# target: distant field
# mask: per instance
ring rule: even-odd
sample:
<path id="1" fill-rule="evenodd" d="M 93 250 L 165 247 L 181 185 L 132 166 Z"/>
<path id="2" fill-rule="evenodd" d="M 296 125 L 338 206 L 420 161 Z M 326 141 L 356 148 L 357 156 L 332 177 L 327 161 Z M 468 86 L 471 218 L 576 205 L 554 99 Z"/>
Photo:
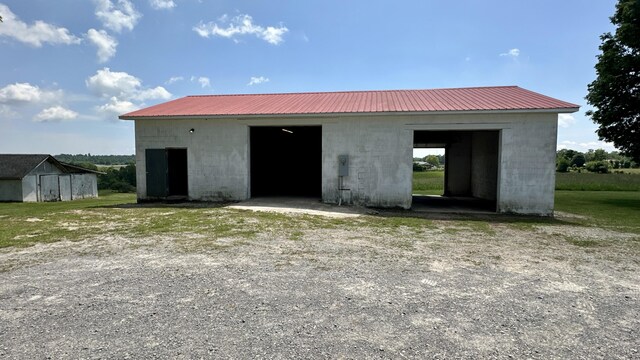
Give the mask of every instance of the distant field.
<path id="1" fill-rule="evenodd" d="M 556 173 L 556 190 L 585 191 L 640 191 L 640 169 L 624 169 L 626 173 L 622 174 L 598 174 L 585 172 L 581 173 Z M 442 195 L 444 187 L 444 171 L 435 171 L 413 172 L 413 194 L 436 195 Z"/>
<path id="2" fill-rule="evenodd" d="M 640 191 L 640 172 L 620 174 L 606 174 L 584 173 L 556 173 L 556 190 L 600 191 Z M 637 169 L 625 169 L 628 170 L 639 170 Z"/>
<path id="3" fill-rule="evenodd" d="M 444 190 L 444 170 L 433 170 L 435 171 L 415 172 L 413 174 L 413 194 L 430 195 L 442 195 Z"/>

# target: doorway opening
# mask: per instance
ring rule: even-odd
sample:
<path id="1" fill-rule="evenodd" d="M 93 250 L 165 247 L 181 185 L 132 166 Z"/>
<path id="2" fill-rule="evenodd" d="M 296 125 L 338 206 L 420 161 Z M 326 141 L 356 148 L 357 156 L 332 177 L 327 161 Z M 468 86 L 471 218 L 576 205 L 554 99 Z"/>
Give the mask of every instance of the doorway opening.
<path id="1" fill-rule="evenodd" d="M 439 211 L 497 211 L 499 152 L 500 130 L 467 130 L 429 131 L 415 130 L 414 135 L 414 152 L 421 153 L 416 149 L 428 149 L 438 155 L 431 149 L 439 149 L 442 155 L 439 159 L 444 163 L 440 173 L 441 183 L 428 182 L 415 180 L 425 176 L 414 173 L 412 207 L 416 209 L 435 209 Z M 440 183 L 442 188 L 436 188 Z"/>
<path id="2" fill-rule="evenodd" d="M 259 126 L 250 128 L 250 185 L 251 197 L 282 196 L 313 197 L 321 197 L 322 165 L 322 126 Z"/>
<path id="3" fill-rule="evenodd" d="M 145 154 L 147 196 L 151 198 L 166 198 L 171 197 L 176 199 L 180 199 L 188 197 L 188 173 L 187 148 L 166 148 L 164 149 L 146 149 Z"/>
<path id="4" fill-rule="evenodd" d="M 187 149 L 181 148 L 169 148 L 167 151 L 167 189 L 168 187 L 167 196 L 188 196 L 188 176 L 187 153 Z"/>

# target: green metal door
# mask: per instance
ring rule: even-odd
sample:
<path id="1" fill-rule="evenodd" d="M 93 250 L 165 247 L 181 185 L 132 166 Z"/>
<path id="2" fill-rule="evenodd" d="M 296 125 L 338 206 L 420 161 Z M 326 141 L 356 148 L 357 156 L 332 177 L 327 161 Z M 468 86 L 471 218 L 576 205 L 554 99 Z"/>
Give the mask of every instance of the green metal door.
<path id="1" fill-rule="evenodd" d="M 167 155 L 165 149 L 145 149 L 146 179 L 147 197 L 167 197 Z"/>

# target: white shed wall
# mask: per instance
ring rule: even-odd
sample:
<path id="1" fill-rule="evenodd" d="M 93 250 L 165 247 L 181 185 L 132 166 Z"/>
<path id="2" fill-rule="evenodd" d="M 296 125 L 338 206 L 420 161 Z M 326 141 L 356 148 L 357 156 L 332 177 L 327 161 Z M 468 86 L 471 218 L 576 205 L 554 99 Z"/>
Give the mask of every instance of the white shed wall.
<path id="1" fill-rule="evenodd" d="M 38 175 L 26 175 L 22 180 L 22 187 L 23 201 L 28 202 L 38 202 L 38 185 L 37 183 L 38 179 Z"/>
<path id="2" fill-rule="evenodd" d="M 503 113 L 497 114 L 366 115 L 355 116 L 286 118 L 214 119 L 136 120 L 136 157 L 138 198 L 146 199 L 145 149 L 179 147 L 188 149 L 189 198 L 193 200 L 242 200 L 250 197 L 249 180 L 249 126 L 322 125 L 322 197 L 325 202 L 338 202 L 338 155 L 349 155 L 349 176 L 345 178 L 344 186 L 351 189 L 351 198 L 354 203 L 370 206 L 409 208 L 411 202 L 413 130 L 501 130 L 499 149 L 497 199 L 498 211 L 547 215 L 552 213 L 555 176 L 556 113 Z M 477 187 L 478 192 L 486 191 Z"/>

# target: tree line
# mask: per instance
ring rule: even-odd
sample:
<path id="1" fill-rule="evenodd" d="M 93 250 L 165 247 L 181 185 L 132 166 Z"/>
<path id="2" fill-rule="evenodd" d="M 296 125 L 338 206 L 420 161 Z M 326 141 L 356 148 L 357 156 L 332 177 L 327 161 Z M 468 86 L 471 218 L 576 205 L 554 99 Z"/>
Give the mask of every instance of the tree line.
<path id="1" fill-rule="evenodd" d="M 59 161 L 69 163 L 89 163 L 97 165 L 124 165 L 136 162 L 135 161 L 135 155 L 94 155 L 90 154 L 61 154 L 53 156 Z"/>
<path id="2" fill-rule="evenodd" d="M 602 173 L 607 173 L 614 169 L 622 169 L 635 168 L 640 165 L 634 161 L 630 157 L 624 156 L 615 151 L 611 152 L 607 152 L 603 149 L 591 149 L 584 153 L 570 149 L 562 149 L 557 151 L 556 160 L 556 171 L 563 172 L 575 171 L 580 172 L 584 170 L 591 172 Z"/>
<path id="3" fill-rule="evenodd" d="M 102 172 L 102 174 L 98 174 L 97 179 L 98 190 L 111 190 L 119 192 L 136 192 L 136 169 L 134 161 L 134 156 L 118 155 L 67 155 L 55 155 L 57 160 L 84 168 Z M 118 160 L 128 160 L 128 162 L 118 162 Z M 96 165 L 102 165 L 100 168 Z"/>

